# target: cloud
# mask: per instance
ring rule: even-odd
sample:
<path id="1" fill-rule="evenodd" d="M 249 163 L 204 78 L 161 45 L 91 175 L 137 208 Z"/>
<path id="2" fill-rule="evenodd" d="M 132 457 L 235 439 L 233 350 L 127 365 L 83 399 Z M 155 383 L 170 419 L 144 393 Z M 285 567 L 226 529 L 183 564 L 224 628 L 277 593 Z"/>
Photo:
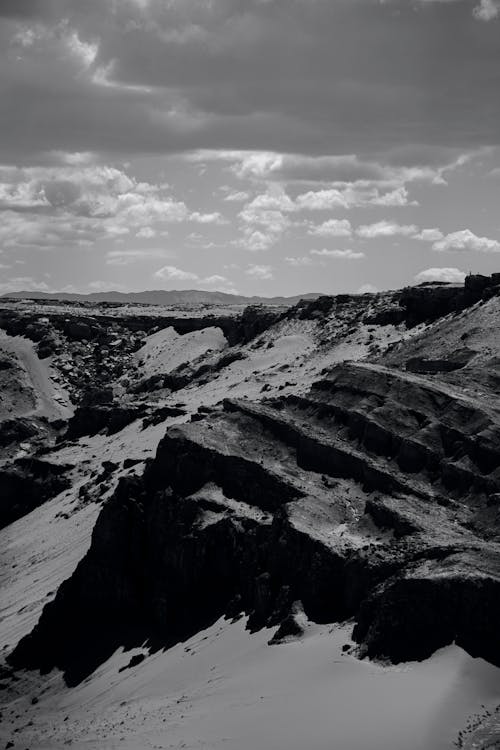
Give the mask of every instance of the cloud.
<path id="1" fill-rule="evenodd" d="M 170 258 L 174 257 L 174 253 L 161 248 L 152 248 L 124 249 L 121 248 L 108 251 L 106 254 L 106 265 L 122 266 L 129 265 L 137 262 L 141 262 L 165 258 Z"/>
<path id="2" fill-rule="evenodd" d="M 329 210 L 337 208 L 350 209 L 358 207 L 376 206 L 391 207 L 399 207 L 411 205 L 417 205 L 416 201 L 409 201 L 407 187 L 401 186 L 389 191 L 379 187 L 368 187 L 364 184 L 353 183 L 343 185 L 339 187 L 312 191 L 299 195 L 296 200 L 296 207 L 305 210 Z"/>
<path id="3" fill-rule="evenodd" d="M 326 190 L 312 191 L 299 195 L 296 200 L 297 206 L 302 209 L 313 210 L 328 210 L 336 208 L 349 208 L 348 200 L 342 191 L 338 189 L 324 189 Z"/>
<path id="4" fill-rule="evenodd" d="M 189 219 L 191 221 L 202 224 L 211 224 L 222 225 L 228 223 L 226 219 L 218 212 L 206 213 L 194 212 L 190 214 Z"/>
<path id="5" fill-rule="evenodd" d="M 156 236 L 156 231 L 150 227 L 142 227 L 137 233 L 136 237 L 148 239 L 152 238 Z"/>
<path id="6" fill-rule="evenodd" d="M 492 20 L 498 17 L 500 13 L 500 8 L 499 3 L 494 0 L 480 0 L 480 3 L 474 8 L 473 13 L 475 18 L 481 21 L 487 22 Z"/>
<path id="7" fill-rule="evenodd" d="M 294 267 L 304 267 L 313 265 L 313 260 L 308 256 L 303 256 L 293 257 L 287 256 L 289 257 L 285 257 L 285 262 Z"/>
<path id="8" fill-rule="evenodd" d="M 269 250 L 275 243 L 277 238 L 276 235 L 270 232 L 266 232 L 250 227 L 243 227 L 243 236 L 238 239 L 233 241 L 233 244 L 252 252 L 263 251 Z"/>
<path id="9" fill-rule="evenodd" d="M 436 228 L 427 228 L 421 230 L 413 236 L 413 239 L 421 240 L 422 241 L 435 242 L 440 240 L 444 237 L 443 233 L 440 229 Z"/>
<path id="10" fill-rule="evenodd" d="M 363 252 L 357 252 L 350 249 L 334 249 L 332 250 L 324 248 L 325 249 L 318 250 L 314 249 L 310 251 L 311 254 L 317 256 L 331 258 L 335 258 L 353 260 L 358 260 L 366 257 Z"/>
<path id="11" fill-rule="evenodd" d="M 413 147 L 406 145 L 384 153 L 384 159 L 366 159 L 354 154 L 333 154 L 308 155 L 292 153 L 240 150 L 208 150 L 204 149 L 189 153 L 186 158 L 196 163 L 223 162 L 229 163 L 229 168 L 238 178 L 258 182 L 267 181 L 282 185 L 289 184 L 294 185 L 309 184 L 342 190 L 353 186 L 365 192 L 365 203 L 371 198 L 375 205 L 407 205 L 406 184 L 422 182 L 445 185 L 447 175 L 461 167 L 473 158 L 473 154 L 464 153 L 453 148 Z M 376 189 L 390 191 L 381 195 Z"/>
<path id="12" fill-rule="evenodd" d="M 466 274 L 462 271 L 456 268 L 444 267 L 438 268 L 434 267 L 421 271 L 415 276 L 415 280 L 420 283 L 424 282 L 439 281 L 443 282 L 460 283 L 464 281 Z"/>
<path id="13" fill-rule="evenodd" d="M 154 273 L 154 277 L 162 280 L 185 281 L 199 281 L 199 276 L 195 273 L 184 270 L 174 266 L 167 265 L 159 269 Z"/>
<path id="14" fill-rule="evenodd" d="M 40 281 L 30 276 L 23 277 L 16 277 L 0 282 L 0 290 L 2 293 L 20 291 L 32 291 L 49 292 L 50 289 L 46 282 Z"/>
<path id="15" fill-rule="evenodd" d="M 179 267 L 168 265 L 159 269 L 153 274 L 154 278 L 164 281 L 171 281 L 176 283 L 180 283 L 183 287 L 187 285 L 189 287 L 203 288 L 207 287 L 233 294 L 238 293 L 231 281 L 223 275 L 215 274 L 205 277 L 201 277 L 196 273 L 179 268 Z"/>
<path id="16" fill-rule="evenodd" d="M 243 202 L 248 201 L 250 196 L 248 192 L 242 191 L 234 191 L 229 193 L 225 196 L 224 200 L 228 202 Z"/>
<path id="17" fill-rule="evenodd" d="M 401 225 L 395 222 L 384 220 L 372 224 L 359 226 L 356 231 L 356 234 L 360 237 L 366 239 L 371 239 L 381 237 L 404 236 L 410 236 L 414 235 L 418 232 L 418 228 L 414 225 Z"/>
<path id="18" fill-rule="evenodd" d="M 324 236 L 347 237 L 352 235 L 352 227 L 350 221 L 346 219 L 339 220 L 337 219 L 330 219 L 317 226 L 311 226 L 307 233 L 314 235 Z"/>
<path id="19" fill-rule="evenodd" d="M 246 204 L 238 214 L 241 224 L 242 237 L 233 243 L 251 251 L 267 250 L 275 244 L 292 224 L 286 211 L 293 211 L 295 207 L 289 197 L 282 190 L 278 189 L 258 196 Z"/>
<path id="20" fill-rule="evenodd" d="M 141 181 L 114 167 L 103 165 L 86 166 L 61 166 L 20 168 L 0 166 L 0 240 L 7 246 L 31 246 L 49 247 L 92 244 L 99 239 L 114 238 L 135 231 L 140 238 L 152 238 L 159 231 L 164 235 L 166 225 L 188 221 L 190 217 L 201 223 L 222 223 L 222 218 L 219 213 L 210 214 L 190 213 L 184 202 L 175 199 L 168 186 Z"/>
<path id="21" fill-rule="evenodd" d="M 428 3 L 427 13 L 416 13 L 413 3 L 396 3 L 350 2 L 272 2 L 228 0 L 217 2 L 109 2 L 58 0 L 16 2 L 3 0 L 0 63 L 2 69 L 0 133 L 1 159 L 34 158 L 54 150 L 122 155 L 185 153 L 195 149 L 256 152 L 260 154 L 246 160 L 245 169 L 260 173 L 286 171 L 334 181 L 357 171 L 361 176 L 378 171 L 370 166 L 381 155 L 415 144 L 434 147 L 445 154 L 456 147 L 464 151 L 499 142 L 498 122 L 500 113 L 495 76 L 499 60 L 497 38 L 484 23 L 479 35 L 468 29 L 476 21 L 463 11 L 464 2 Z M 492 21 L 498 11 L 497 0 L 482 0 L 476 6 L 475 19 Z M 275 164 L 274 153 L 301 154 L 302 158 Z M 331 162 L 316 163 L 317 154 L 327 154 Z M 429 45 L 430 35 L 447 43 Z M 351 155 L 364 153 L 362 166 Z M 439 75 L 425 75 L 426 70 L 439 70 Z M 276 50 L 280 50 L 280 65 L 276 65 Z"/>
<path id="22" fill-rule="evenodd" d="M 257 279 L 264 280 L 269 280 L 273 278 L 273 271 L 272 266 L 268 265 L 250 265 L 245 272 L 247 275 Z"/>
<path id="23" fill-rule="evenodd" d="M 464 251 L 483 252 L 487 253 L 494 252 L 500 252 L 500 241 L 486 237 L 475 235 L 470 229 L 465 229 L 450 233 L 433 243 L 432 249 L 438 251 Z"/>

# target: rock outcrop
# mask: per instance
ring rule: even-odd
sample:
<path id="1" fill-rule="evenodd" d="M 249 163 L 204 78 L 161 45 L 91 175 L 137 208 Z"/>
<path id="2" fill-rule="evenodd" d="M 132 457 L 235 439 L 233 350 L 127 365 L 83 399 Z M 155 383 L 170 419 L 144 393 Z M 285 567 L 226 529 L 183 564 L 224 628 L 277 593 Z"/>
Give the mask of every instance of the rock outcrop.
<path id="1" fill-rule="evenodd" d="M 477 302 L 500 294 L 500 273 L 495 273 L 490 276 L 476 275 L 470 275 L 465 278 L 464 285 L 446 284 L 424 284 L 402 290 L 400 298 L 400 305 L 406 310 L 405 321 L 411 326 L 426 321 L 434 320 L 450 313 L 459 311 L 471 306 Z"/>
<path id="2" fill-rule="evenodd" d="M 296 615 L 321 623 L 355 618 L 354 636 L 363 653 L 396 661 L 424 658 L 454 640 L 470 652 L 500 665 L 500 651 L 497 635 L 500 624 L 500 551 L 497 527 L 500 484 L 500 415 L 443 385 L 376 365 L 349 363 L 329 369 L 305 396 L 290 396 L 259 403 L 233 399 L 198 416 L 193 422 L 169 428 L 142 476 L 124 479 L 100 513 L 89 552 L 43 613 L 35 630 L 19 644 L 9 659 L 14 666 L 63 669 L 70 684 L 80 680 L 120 645 L 149 642 L 152 647 L 182 640 L 221 616 L 247 615 L 249 629 L 278 626 L 277 640 L 301 629 Z"/>
<path id="3" fill-rule="evenodd" d="M 0 512 L 0 528 L 4 527 L 38 507 L 70 486 L 70 482 L 67 475 L 72 467 L 65 465 L 57 465 L 40 459 L 30 458 L 16 460 L 0 469 L 0 485 L 1 489 Z"/>

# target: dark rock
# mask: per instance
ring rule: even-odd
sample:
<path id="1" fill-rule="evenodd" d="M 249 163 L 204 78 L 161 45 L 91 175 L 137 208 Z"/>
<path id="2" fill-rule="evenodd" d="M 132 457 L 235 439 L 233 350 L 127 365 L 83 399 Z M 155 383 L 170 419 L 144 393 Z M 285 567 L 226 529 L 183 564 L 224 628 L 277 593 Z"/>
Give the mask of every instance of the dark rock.
<path id="1" fill-rule="evenodd" d="M 66 475 L 72 467 L 65 465 L 57 465 L 34 458 L 19 459 L 0 469 L 0 493 L 1 497 L 0 508 L 0 529 L 23 516 L 69 487 L 70 483 Z"/>
<path id="2" fill-rule="evenodd" d="M 105 404 L 111 404 L 113 401 L 113 389 L 109 386 L 89 386 L 91 387 L 86 387 L 82 394 L 80 403 L 82 407 L 87 406 L 93 406 Z"/>
<path id="3" fill-rule="evenodd" d="M 412 372 L 427 374 L 443 372 L 450 372 L 464 368 L 476 356 L 476 352 L 466 347 L 453 351 L 447 358 L 429 359 L 422 357 L 415 357 L 406 361 L 406 369 Z"/>
<path id="4" fill-rule="evenodd" d="M 86 435 L 92 436 L 104 430 L 109 435 L 116 433 L 134 421 L 144 416 L 147 407 L 143 404 L 126 406 L 121 406 L 114 404 L 92 406 L 82 406 L 78 407 L 68 423 L 64 439 L 69 440 L 75 440 Z"/>
<path id="5" fill-rule="evenodd" d="M 304 620 L 306 619 L 301 602 L 295 602 L 291 610 L 281 623 L 278 629 L 269 642 L 270 645 L 282 643 L 292 639 L 300 638 L 299 637 L 305 634 Z"/>
<path id="6" fill-rule="evenodd" d="M 143 419 L 142 427 L 144 429 L 150 426 L 160 424 L 169 418 L 183 415 L 187 412 L 184 407 L 171 406 L 169 405 L 153 409 L 149 415 Z"/>
<path id="7" fill-rule="evenodd" d="M 474 304 L 482 299 L 487 298 L 497 293 L 498 283 L 498 274 L 494 274 L 490 277 L 479 275 L 470 275 L 466 277 L 464 285 L 442 284 L 426 284 L 404 289 L 400 297 L 400 304 L 406 311 L 405 319 L 408 325 L 412 326 L 422 322 L 435 320 L 450 313 L 460 311 Z"/>
<path id="8" fill-rule="evenodd" d="M 406 314 L 404 310 L 399 306 L 393 305 L 384 307 L 373 314 L 366 317 L 364 322 L 369 325 L 381 325 L 379 326 L 393 325 L 397 326 L 405 320 Z"/>
<path id="9" fill-rule="evenodd" d="M 244 344 L 254 339 L 270 327 L 280 320 L 283 315 L 283 311 L 275 311 L 264 305 L 256 305 L 246 307 L 240 318 L 236 331 L 229 339 L 230 344 L 240 343 Z"/>
<path id="10" fill-rule="evenodd" d="M 17 443 L 29 440 L 40 435 L 41 428 L 38 422 L 34 420 L 25 418 L 3 420 L 0 424 L 0 447 L 5 447 L 13 443 Z"/>
<path id="11" fill-rule="evenodd" d="M 130 468 L 136 465 L 141 462 L 141 459 L 136 459 L 128 458 L 123 461 L 123 468 L 126 469 Z"/>

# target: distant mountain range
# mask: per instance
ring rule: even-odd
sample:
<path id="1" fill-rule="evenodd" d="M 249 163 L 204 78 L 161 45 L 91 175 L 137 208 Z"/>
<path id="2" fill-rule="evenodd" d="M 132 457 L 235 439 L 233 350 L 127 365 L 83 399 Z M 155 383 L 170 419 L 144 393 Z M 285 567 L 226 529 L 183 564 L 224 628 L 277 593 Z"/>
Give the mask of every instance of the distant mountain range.
<path id="1" fill-rule="evenodd" d="M 126 293 L 115 291 L 99 292 L 87 294 L 53 293 L 21 291 L 4 294 L 1 298 L 77 302 L 84 302 L 103 303 L 101 302 L 128 304 L 133 303 L 139 304 L 169 306 L 178 304 L 187 305 L 211 304 L 224 305 L 249 305 L 254 304 L 277 305 L 293 305 L 302 299 L 314 299 L 322 295 L 318 293 L 310 293 L 288 297 L 277 297 L 243 296 L 214 291 L 190 290 L 171 291 L 163 290 L 151 290 L 147 291 Z"/>

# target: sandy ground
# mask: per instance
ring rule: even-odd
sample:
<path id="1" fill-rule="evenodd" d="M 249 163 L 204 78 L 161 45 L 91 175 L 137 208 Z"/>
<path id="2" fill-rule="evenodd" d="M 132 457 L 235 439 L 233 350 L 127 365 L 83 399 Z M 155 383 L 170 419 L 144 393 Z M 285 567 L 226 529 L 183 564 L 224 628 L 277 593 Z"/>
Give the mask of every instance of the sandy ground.
<path id="1" fill-rule="evenodd" d="M 35 407 L 27 398 L 24 407 L 20 404 L 15 416 L 28 416 L 45 417 L 49 419 L 68 419 L 72 413 L 72 409 L 67 396 L 65 392 L 55 385 L 50 370 L 50 362 L 46 360 L 40 360 L 37 355 L 33 343 L 23 337 L 11 337 L 0 330 L 0 349 L 13 356 L 21 366 L 25 374 L 28 383 L 35 398 Z"/>
<path id="2" fill-rule="evenodd" d="M 61 689 L 60 677 L 54 672 L 44 694 L 34 691 L 3 710 L 7 720 L 0 731 L 0 737 L 13 739 L 15 747 L 46 750 L 69 746 L 79 750 L 140 750 L 148 748 L 182 748 L 210 750 L 309 750 L 448 750 L 468 715 L 495 704 L 500 696 L 500 671 L 480 660 L 474 660 L 456 646 L 443 649 L 425 662 L 386 667 L 342 654 L 342 645 L 349 640 L 350 627 L 311 626 L 301 640 L 269 647 L 270 630 L 251 635 L 244 628 L 244 622 L 232 623 L 222 620 L 185 643 L 146 658 L 139 666 L 119 672 L 140 649 L 125 653 L 120 650 L 92 676 L 90 681 L 70 690 Z M 12 725 L 9 716 L 20 714 Z M 39 699 L 35 706 L 30 703 L 34 695 Z"/>
<path id="3" fill-rule="evenodd" d="M 220 351 L 227 345 L 227 341 L 220 328 L 211 327 L 183 335 L 179 335 L 174 328 L 170 327 L 161 330 L 147 338 L 145 345 L 136 353 L 136 357 L 140 371 L 148 376 L 170 372 L 182 364 L 191 362 L 209 351 Z"/>

